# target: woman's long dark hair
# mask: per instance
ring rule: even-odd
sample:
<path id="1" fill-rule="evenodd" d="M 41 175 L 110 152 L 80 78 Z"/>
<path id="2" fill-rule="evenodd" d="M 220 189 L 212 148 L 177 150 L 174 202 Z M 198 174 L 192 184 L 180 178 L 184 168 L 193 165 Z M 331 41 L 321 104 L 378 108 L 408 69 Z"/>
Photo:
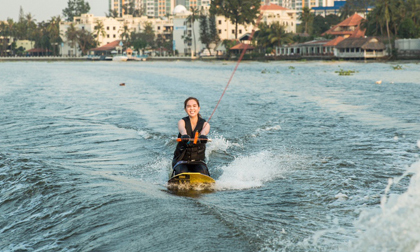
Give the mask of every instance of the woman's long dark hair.
<path id="1" fill-rule="evenodd" d="M 189 100 L 195 100 L 197 103 L 199 108 L 200 106 L 200 104 L 198 99 L 194 97 L 188 97 L 184 102 L 184 111 L 186 108 L 187 104 Z M 201 118 L 202 118 L 201 114 L 199 113 L 198 112 L 198 117 Z"/>

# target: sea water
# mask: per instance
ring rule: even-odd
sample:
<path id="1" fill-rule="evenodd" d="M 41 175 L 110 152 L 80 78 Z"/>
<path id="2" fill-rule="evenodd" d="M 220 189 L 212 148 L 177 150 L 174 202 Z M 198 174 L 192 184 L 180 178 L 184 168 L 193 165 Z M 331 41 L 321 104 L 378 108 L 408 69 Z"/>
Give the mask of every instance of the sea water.
<path id="1" fill-rule="evenodd" d="M 413 62 L 368 63 L 334 62 L 242 62 L 210 122 L 212 142 L 207 144 L 207 154 L 210 173 L 217 180 L 214 192 L 198 192 L 191 195 L 179 195 L 166 189 L 172 157 L 176 142 L 178 120 L 186 115 L 183 109 L 183 100 L 192 95 L 200 100 L 202 116 L 207 119 L 213 111 L 235 66 L 235 62 L 173 62 L 53 62 L 2 62 L 0 68 L 0 251 L 420 251 L 420 64 Z M 352 76 L 339 76 L 336 70 L 355 70 Z M 402 70 L 393 70 L 396 64 L 402 65 Z"/>

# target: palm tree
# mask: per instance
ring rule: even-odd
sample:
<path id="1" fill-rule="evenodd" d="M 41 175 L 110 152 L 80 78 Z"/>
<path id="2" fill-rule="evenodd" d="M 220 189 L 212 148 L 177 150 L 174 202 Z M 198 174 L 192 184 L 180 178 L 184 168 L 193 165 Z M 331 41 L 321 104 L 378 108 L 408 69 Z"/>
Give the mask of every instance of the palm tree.
<path id="1" fill-rule="evenodd" d="M 4 56 L 6 45 L 7 47 L 6 40 L 6 33 L 7 35 L 6 28 L 6 22 L 0 22 L 0 35 L 2 38 L 2 43 L 0 53 L 1 56 Z"/>
<path id="2" fill-rule="evenodd" d="M 72 22 L 69 27 L 68 26 L 66 33 L 65 31 L 65 36 L 70 45 L 75 51 L 76 54 L 76 48 L 75 50 L 76 43 L 78 39 L 78 33 L 76 28 Z"/>
<path id="3" fill-rule="evenodd" d="M 105 37 L 106 35 L 106 33 L 103 22 L 101 20 L 97 20 L 95 24 L 94 31 L 95 31 L 95 35 L 97 40 L 98 45 L 99 44 L 99 40 L 100 36 Z"/>
<path id="4" fill-rule="evenodd" d="M 340 11 L 340 18 L 341 20 L 345 20 L 347 18 L 351 16 L 355 13 L 355 11 L 349 2 L 348 1 L 343 5 L 345 6 L 341 7 L 339 11 Z"/>
<path id="5" fill-rule="evenodd" d="M 54 56 L 55 54 L 56 56 L 56 50 L 58 43 L 60 43 L 62 41 L 60 36 L 59 25 L 59 24 L 61 20 L 60 16 L 55 17 L 55 16 L 51 18 L 47 24 L 47 25 L 46 29 L 49 34 L 50 42 L 52 46 Z"/>
<path id="6" fill-rule="evenodd" d="M 36 22 L 36 18 L 35 20 L 31 13 L 29 13 L 25 15 L 26 29 L 26 38 L 29 40 L 33 40 L 34 37 L 36 32 L 37 26 L 35 22 Z"/>
<path id="7" fill-rule="evenodd" d="M 192 28 L 193 37 L 194 47 L 194 52 L 191 53 L 191 57 L 194 57 L 194 55 L 196 52 L 196 42 L 194 26 L 195 21 L 197 20 L 199 16 L 198 12 L 198 8 L 190 6 L 191 13 L 188 17 L 187 15 L 186 21 L 189 22 Z"/>
<path id="8" fill-rule="evenodd" d="M 89 50 L 90 49 L 96 47 L 96 41 L 93 34 L 85 30 L 80 30 L 76 33 L 78 34 L 77 39 L 78 37 L 78 43 L 79 47 L 82 52 L 82 55 L 86 55 Z"/>
<path id="9" fill-rule="evenodd" d="M 268 37 L 270 33 L 269 30 L 270 28 L 268 24 L 264 22 L 261 22 L 258 26 L 258 28 L 259 30 L 255 32 L 255 36 L 253 38 L 254 44 L 256 41 L 257 46 L 261 49 L 263 49 L 269 46 L 270 43 Z"/>
<path id="10" fill-rule="evenodd" d="M 308 33 L 310 32 L 308 27 L 312 27 L 313 20 L 314 18 L 314 14 L 311 13 L 309 8 L 308 7 L 304 7 L 301 13 L 299 13 L 299 20 L 303 21 L 302 22 L 301 25 L 304 25 L 305 29 L 304 28 L 304 33 L 310 34 Z"/>
<path id="11" fill-rule="evenodd" d="M 130 37 L 130 29 L 128 28 L 128 24 L 129 23 L 125 22 L 122 28 L 122 32 L 120 36 L 123 42 L 124 49 L 125 48 L 127 47 L 127 43 Z"/>
<path id="12" fill-rule="evenodd" d="M 420 15 L 420 1 L 418 0 L 409 0 L 405 3 L 407 3 L 407 9 L 410 10 L 409 15 L 410 17 L 416 25 L 419 25 Z"/>
<path id="13" fill-rule="evenodd" d="M 378 8 L 378 14 L 382 17 L 380 21 L 383 25 L 383 22 L 385 22 L 390 49 L 392 52 L 392 46 L 390 36 L 389 23 L 391 19 L 392 12 L 391 5 L 389 0 L 378 0 L 378 4 L 377 4 L 376 8 Z"/>
<path id="14" fill-rule="evenodd" d="M 275 22 L 270 25 L 268 38 L 269 42 L 273 45 L 277 44 L 278 47 L 280 47 L 282 43 L 288 43 L 292 42 L 292 40 L 290 36 L 290 34 L 286 33 L 285 28 L 285 27 L 278 22 Z"/>

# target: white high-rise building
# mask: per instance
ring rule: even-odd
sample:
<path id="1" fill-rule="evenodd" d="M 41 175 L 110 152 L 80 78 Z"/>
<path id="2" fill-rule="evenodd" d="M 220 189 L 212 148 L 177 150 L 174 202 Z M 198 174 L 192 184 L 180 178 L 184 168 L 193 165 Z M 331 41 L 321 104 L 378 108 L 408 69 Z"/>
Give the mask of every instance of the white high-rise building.
<path id="1" fill-rule="evenodd" d="M 124 7 L 128 6 L 132 3 L 134 3 L 133 7 L 141 14 L 139 15 L 145 15 L 146 1 L 148 0 L 109 0 L 109 10 L 113 11 L 116 10 L 120 17 L 121 17 L 126 14 L 124 10 Z"/>

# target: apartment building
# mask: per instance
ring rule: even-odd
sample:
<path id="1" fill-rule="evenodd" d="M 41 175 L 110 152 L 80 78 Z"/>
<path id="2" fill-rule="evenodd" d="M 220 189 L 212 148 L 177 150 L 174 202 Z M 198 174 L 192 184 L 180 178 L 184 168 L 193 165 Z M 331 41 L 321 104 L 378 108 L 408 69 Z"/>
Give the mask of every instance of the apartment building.
<path id="1" fill-rule="evenodd" d="M 156 36 L 161 35 L 165 36 L 172 32 L 173 25 L 172 20 L 166 19 L 149 18 L 146 16 L 138 17 L 134 17 L 131 15 L 124 15 L 123 17 L 119 18 L 98 17 L 91 14 L 83 14 L 79 17 L 74 17 L 74 22 L 68 22 L 64 21 L 60 22 L 60 32 L 63 41 L 62 54 L 65 55 L 80 55 L 77 46 L 72 47 L 67 39 L 66 32 L 72 23 L 77 29 L 85 30 L 95 34 L 95 27 L 99 23 L 103 24 L 105 32 L 105 36 L 99 35 L 98 42 L 99 40 L 99 46 L 105 45 L 121 38 L 121 34 L 123 33 L 123 27 L 127 25 L 129 32 L 140 32 L 144 31 L 145 26 L 147 23 L 151 23 Z"/>

